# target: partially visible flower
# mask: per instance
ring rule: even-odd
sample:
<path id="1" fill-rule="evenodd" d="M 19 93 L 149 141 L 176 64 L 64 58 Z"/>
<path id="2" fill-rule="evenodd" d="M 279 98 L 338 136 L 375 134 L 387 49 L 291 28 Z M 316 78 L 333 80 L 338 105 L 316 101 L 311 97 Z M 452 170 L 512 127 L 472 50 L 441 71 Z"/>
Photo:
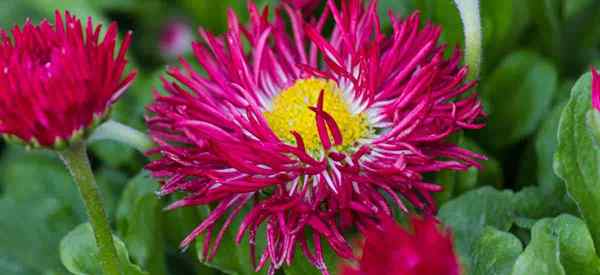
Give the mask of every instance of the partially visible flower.
<path id="1" fill-rule="evenodd" d="M 300 11 L 284 4 L 270 21 L 268 11 L 259 12 L 254 4 L 249 5 L 250 24 L 242 26 L 233 12 L 229 13 L 229 31 L 219 38 L 201 29 L 202 42 L 193 43 L 194 54 L 204 73 L 197 72 L 184 59 L 181 68 L 173 67 L 168 72 L 172 80 L 163 79 L 164 93 L 156 93 L 156 101 L 148 108 L 152 113 L 147 120 L 151 135 L 158 146 L 152 152 L 162 155 L 146 167 L 162 180 L 161 195 L 185 191 L 189 196 L 171 205 L 170 209 L 188 206 L 211 205 L 211 212 L 181 244 L 184 248 L 204 233 L 204 258 L 208 260 L 214 255 L 225 233 L 239 216 L 242 220 L 236 234 L 239 243 L 247 233 L 253 256 L 258 229 L 266 228 L 266 249 L 259 255 L 258 268 L 268 265 L 271 275 L 284 264 L 290 264 L 298 247 L 315 267 L 328 274 L 323 255 L 321 240 L 325 240 L 340 257 L 353 258 L 352 249 L 343 234 L 345 230 L 363 229 L 399 208 L 407 212 L 406 202 L 428 214 L 437 210 L 431 194 L 443 188 L 426 180 L 423 174 L 446 170 L 465 170 L 475 165 L 483 157 L 451 143 L 448 137 L 459 130 L 481 128 L 482 106 L 476 94 L 467 92 L 476 84 L 465 80 L 468 70 L 460 65 L 461 55 L 457 50 L 449 59 L 445 58 L 446 47 L 437 43 L 442 29 L 429 23 L 422 25 L 417 13 L 404 20 L 392 16 L 392 34 L 381 33 L 376 0 L 365 6 L 361 0 L 342 0 L 338 6 L 334 0 L 328 2 L 322 15 L 311 24 L 306 21 Z M 333 30 L 324 30 L 331 23 Z"/>
<path id="2" fill-rule="evenodd" d="M 592 105 L 599 113 L 600 111 L 600 75 L 595 68 L 592 67 Z"/>
<path id="3" fill-rule="evenodd" d="M 460 275 L 460 268 L 458 259 L 453 248 L 452 234 L 440 229 L 437 221 L 432 217 L 422 219 L 415 216 L 411 218 L 412 230 L 406 230 L 389 218 L 385 219 L 377 226 L 373 226 L 367 230 L 361 251 L 362 255 L 356 268 L 349 265 L 342 266 L 342 275 L 422 275 L 426 274 L 437 275 Z"/>
<path id="4" fill-rule="evenodd" d="M 63 147 L 73 139 L 85 135 L 88 129 L 103 119 L 109 108 L 127 88 L 135 77 L 135 72 L 122 77 L 127 62 L 125 55 L 131 39 L 131 33 L 127 33 L 115 57 L 115 49 L 118 32 L 116 23 L 112 23 L 106 32 L 104 39 L 100 41 L 101 27 L 93 25 L 90 17 L 84 27 L 79 20 L 67 11 L 63 17 L 57 10 L 54 25 L 44 19 L 38 26 L 27 21 L 22 28 L 17 26 L 12 29 L 11 35 L 0 29 L 0 133 L 7 138 L 23 142 L 31 146 L 39 146 L 57 148 Z"/>
<path id="5" fill-rule="evenodd" d="M 159 41 L 159 49 L 161 55 L 167 58 L 171 58 L 178 57 L 192 51 L 190 46 L 193 41 L 193 35 L 192 28 L 186 23 L 180 20 L 173 20 L 165 24 L 160 34 Z"/>

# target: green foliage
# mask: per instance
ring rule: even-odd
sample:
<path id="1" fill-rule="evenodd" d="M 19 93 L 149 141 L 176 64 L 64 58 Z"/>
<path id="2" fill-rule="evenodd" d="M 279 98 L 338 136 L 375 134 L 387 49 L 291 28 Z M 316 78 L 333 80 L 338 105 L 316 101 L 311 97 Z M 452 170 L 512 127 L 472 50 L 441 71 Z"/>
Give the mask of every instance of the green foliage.
<path id="1" fill-rule="evenodd" d="M 466 270 L 471 270 L 473 264 L 472 261 L 473 245 L 481 236 L 487 226 L 492 226 L 503 231 L 508 231 L 514 221 L 513 191 L 499 191 L 490 187 L 484 187 L 482 188 L 468 192 L 448 202 L 441 207 L 438 216 L 442 222 L 450 227 L 454 234 L 456 249 Z"/>
<path id="2" fill-rule="evenodd" d="M 534 226 L 532 230 L 532 240 L 517 260 L 512 273 L 513 275 L 544 274 L 600 274 L 600 261 L 597 256 L 591 236 L 584 222 L 577 218 L 569 215 L 562 215 L 552 219 L 543 219 L 538 221 Z"/>
<path id="3" fill-rule="evenodd" d="M 586 115 L 591 108 L 591 79 L 590 74 L 586 74 L 577 81 L 572 91 L 571 98 L 563 110 L 558 131 L 558 149 L 555 158 L 555 168 L 558 175 L 565 181 L 567 190 L 577 205 L 582 216 L 587 224 L 596 245 L 600 244 L 600 213 L 597 208 L 600 197 L 600 168 L 600 150 L 594 143 L 592 135 L 586 123 Z"/>
<path id="4" fill-rule="evenodd" d="M 91 226 L 88 222 L 78 226 L 66 235 L 61 241 L 59 250 L 61 260 L 67 270 L 76 275 L 100 275 L 102 274 L 97 257 L 98 251 Z M 130 262 L 129 255 L 124 243 L 117 237 L 113 236 L 115 245 L 122 269 L 124 275 L 149 275 L 149 273 L 142 271 L 140 267 Z"/>
<path id="5" fill-rule="evenodd" d="M 146 270 L 155 275 L 167 274 L 165 258 L 165 245 L 161 228 L 163 215 L 162 209 L 163 205 L 160 199 L 156 196 L 155 192 L 159 186 L 150 176 L 148 172 L 143 171 L 130 181 L 123 192 L 116 214 L 117 230 L 125 243 L 129 247 L 129 251 L 132 259 Z"/>
<path id="6" fill-rule="evenodd" d="M 484 101 L 487 105 L 487 110 L 489 114 L 488 126 L 480 132 L 486 144 L 497 149 L 516 143 L 534 132 L 545 114 L 549 110 L 557 85 L 557 72 L 553 65 L 538 54 L 527 51 L 518 51 L 506 57 L 503 61 L 486 80 L 482 94 Z"/>
<path id="7" fill-rule="evenodd" d="M 498 230 L 493 227 L 486 227 L 483 231 L 480 238 L 473 244 L 473 250 L 472 254 L 473 260 L 473 269 L 472 274 L 487 275 L 507 275 L 511 273 L 514 264 L 517 258 L 523 250 L 523 246 L 517 237 L 516 237 L 510 233 Z"/>

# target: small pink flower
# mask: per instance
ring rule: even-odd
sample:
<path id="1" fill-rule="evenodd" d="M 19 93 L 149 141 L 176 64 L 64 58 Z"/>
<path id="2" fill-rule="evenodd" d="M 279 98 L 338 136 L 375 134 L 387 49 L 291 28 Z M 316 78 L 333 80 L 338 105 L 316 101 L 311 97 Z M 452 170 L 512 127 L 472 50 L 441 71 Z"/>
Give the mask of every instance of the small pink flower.
<path id="1" fill-rule="evenodd" d="M 184 22 L 180 21 L 171 21 L 165 25 L 160 35 L 159 44 L 160 54 L 168 58 L 178 57 L 192 51 L 190 46 L 193 41 L 193 34 L 192 30 L 190 26 Z"/>
<path id="2" fill-rule="evenodd" d="M 87 128 L 104 118 L 109 108 L 134 80 L 135 72 L 122 77 L 127 62 L 125 55 L 131 39 L 131 33 L 127 33 L 115 57 L 115 46 L 118 33 L 116 23 L 112 23 L 104 35 L 104 39 L 100 41 L 101 26 L 94 27 L 89 17 L 84 28 L 79 20 L 66 11 L 64 19 L 57 10 L 54 25 L 44 20 L 38 26 L 27 21 L 22 28 L 17 26 L 12 29 L 12 37 L 1 29 L 0 60 L 0 133 L 6 137 L 19 140 L 33 146 L 55 147 L 63 146 L 73 138 L 85 134 Z"/>
<path id="3" fill-rule="evenodd" d="M 592 67 L 592 105 L 596 110 L 600 112 L 600 75 L 595 68 Z"/>
<path id="4" fill-rule="evenodd" d="M 259 12 L 253 3 L 249 5 L 250 23 L 242 26 L 233 12 L 229 11 L 229 30 L 221 38 L 201 29 L 202 42 L 193 43 L 192 49 L 204 73 L 197 72 L 183 59 L 181 68 L 173 67 L 168 72 L 172 80 L 163 79 L 164 93 L 156 93 L 156 100 L 148 109 L 153 113 L 147 120 L 151 135 L 158 145 L 151 153 L 160 153 L 162 157 L 147 166 L 153 175 L 164 180 L 160 195 L 183 192 L 190 195 L 168 208 L 204 205 L 213 205 L 210 215 L 180 244 L 185 247 L 201 234 L 205 234 L 204 254 L 207 260 L 214 255 L 224 234 L 239 215 L 243 217 L 237 232 L 238 243 L 246 233 L 254 256 L 257 230 L 265 225 L 267 247 L 259 254 L 258 269 L 269 263 L 270 274 L 285 263 L 290 264 L 297 248 L 324 274 L 329 274 L 324 262 L 321 239 L 325 240 L 340 257 L 353 258 L 352 249 L 342 232 L 347 229 L 364 229 L 377 222 L 382 215 L 391 215 L 394 207 L 408 212 L 407 202 L 427 213 L 437 211 L 431 193 L 440 191 L 443 187 L 426 181 L 423 174 L 446 170 L 466 170 L 483 157 L 451 143 L 447 137 L 458 131 L 481 128 L 482 106 L 476 94 L 466 94 L 476 83 L 464 81 L 468 70 L 460 65 L 461 55 L 457 50 L 448 60 L 444 56 L 446 47 L 437 43 L 442 29 L 429 23 L 422 25 L 417 13 L 404 20 L 392 16 L 392 35 L 381 33 L 376 0 L 365 6 L 361 0 L 341 0 L 341 7 L 328 0 L 324 13 L 310 25 L 300 11 L 283 3 L 271 21 L 267 10 Z M 334 26 L 333 30 L 324 31 L 325 24 Z M 315 246 L 310 249 L 308 235 Z"/>
<path id="5" fill-rule="evenodd" d="M 380 225 L 370 228 L 365 234 L 364 244 L 362 248 L 362 256 L 359 261 L 357 269 L 347 265 L 342 267 L 341 275 L 379 275 L 383 274 L 394 275 L 422 275 L 426 274 L 447 275 L 460 275 L 460 268 L 458 259 L 454 251 L 451 233 L 440 230 L 436 220 L 432 217 L 424 219 L 411 217 L 412 231 L 407 231 L 390 219 L 384 219 Z"/>

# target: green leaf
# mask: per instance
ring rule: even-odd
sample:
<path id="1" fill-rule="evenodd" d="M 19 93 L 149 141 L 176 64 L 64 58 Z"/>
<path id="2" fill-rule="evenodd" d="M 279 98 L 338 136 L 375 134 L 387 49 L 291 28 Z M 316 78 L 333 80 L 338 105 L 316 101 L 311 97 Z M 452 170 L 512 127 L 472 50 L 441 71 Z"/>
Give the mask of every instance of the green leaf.
<path id="1" fill-rule="evenodd" d="M 78 275 L 98 275 L 102 274 L 97 256 L 98 251 L 92 229 L 90 223 L 85 223 L 78 226 L 66 235 L 62 240 L 60 244 L 60 258 L 66 268 L 72 273 Z M 115 247 L 125 275 L 150 275 L 143 271 L 137 266 L 130 262 L 127 249 L 122 241 L 118 237 L 113 236 Z"/>
<path id="2" fill-rule="evenodd" d="M 132 259 L 139 265 L 154 275 L 167 274 L 165 260 L 165 247 L 161 228 L 162 220 L 162 204 L 155 192 L 158 188 L 158 183 L 152 179 L 148 172 L 144 170 L 129 182 L 126 187 L 121 198 L 116 214 L 117 230 L 129 249 Z"/>
<path id="3" fill-rule="evenodd" d="M 568 215 L 561 215 L 552 219 L 548 218 L 540 220 L 533 226 L 531 241 L 525 250 L 519 257 L 513 269 L 513 275 L 546 274 L 572 274 L 585 275 L 600 274 L 600 259 L 598 259 L 591 236 L 584 222 L 574 216 Z"/>
<path id="4" fill-rule="evenodd" d="M 482 233 L 480 238 L 474 243 L 472 256 L 473 260 L 473 275 L 506 275 L 510 274 L 513 266 L 518 256 L 522 253 L 523 247 L 519 239 L 510 233 L 498 230 L 492 227 L 486 227 Z"/>
<path id="5" fill-rule="evenodd" d="M 468 192 L 448 202 L 441 207 L 438 216 L 442 222 L 451 228 L 455 238 L 455 244 L 457 251 L 466 270 L 471 270 L 472 263 L 470 256 L 472 252 L 474 242 L 479 239 L 486 226 L 492 226 L 506 232 L 511 226 L 514 220 L 513 195 L 512 191 L 498 191 L 491 187 L 483 187 L 469 192 Z"/>
<path id="6" fill-rule="evenodd" d="M 536 224 L 532 231 L 532 239 L 522 255 L 520 255 L 513 269 L 512 275 L 526 275 L 535 274 L 558 275 L 566 275 L 565 271 L 560 262 L 559 254 L 557 253 L 558 241 L 548 232 L 543 232 L 546 230 L 545 226 Z"/>
<path id="7" fill-rule="evenodd" d="M 591 108 L 591 74 L 586 74 L 579 79 L 573 88 L 570 100 L 565 107 L 560 120 L 558 132 L 558 148 L 555 158 L 555 171 L 566 183 L 567 190 L 577 205 L 580 212 L 587 224 L 596 245 L 600 248 L 600 212 L 597 207 L 600 201 L 600 150 L 594 145 L 593 138 L 586 124 L 586 114 Z"/>
<path id="8" fill-rule="evenodd" d="M 483 89 L 482 96 L 487 105 L 487 109 L 490 113 L 487 127 L 480 131 L 482 138 L 488 145 L 498 148 L 515 143 L 533 133 L 549 108 L 557 85 L 557 72 L 554 66 L 536 53 L 525 51 L 520 51 L 512 54 L 503 61 L 487 80 Z"/>

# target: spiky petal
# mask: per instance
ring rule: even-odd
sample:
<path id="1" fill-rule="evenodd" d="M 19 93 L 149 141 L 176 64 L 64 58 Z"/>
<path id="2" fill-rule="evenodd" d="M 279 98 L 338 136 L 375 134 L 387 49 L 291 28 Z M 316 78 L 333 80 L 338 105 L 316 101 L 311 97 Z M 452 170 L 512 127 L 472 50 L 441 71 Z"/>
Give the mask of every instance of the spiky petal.
<path id="1" fill-rule="evenodd" d="M 62 16 L 57 10 L 54 25 L 44 19 L 38 26 L 28 20 L 21 28 L 16 25 L 9 34 L 0 29 L 1 40 L 0 49 L 0 134 L 19 140 L 28 144 L 52 147 L 67 143 L 71 138 L 85 134 L 86 129 L 105 116 L 112 103 L 116 101 L 134 79 L 135 72 L 122 77 L 127 61 L 124 56 L 131 40 L 131 32 L 125 36 L 115 57 L 115 49 L 118 32 L 116 23 L 111 23 L 102 40 L 100 26 L 94 27 L 90 17 L 84 27 L 79 19 L 67 12 Z"/>

